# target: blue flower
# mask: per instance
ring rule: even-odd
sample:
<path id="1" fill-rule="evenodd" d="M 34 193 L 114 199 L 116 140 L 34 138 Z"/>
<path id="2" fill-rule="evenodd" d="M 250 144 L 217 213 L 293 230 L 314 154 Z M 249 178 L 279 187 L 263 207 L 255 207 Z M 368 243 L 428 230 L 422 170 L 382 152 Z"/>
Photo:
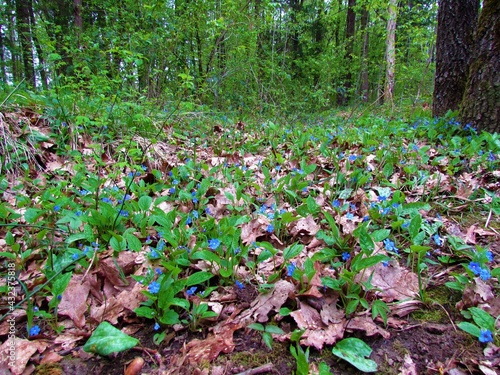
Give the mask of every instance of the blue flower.
<path id="1" fill-rule="evenodd" d="M 169 187 L 169 194 L 174 194 L 176 190 L 175 187 L 171 187 L 170 189 Z"/>
<path id="2" fill-rule="evenodd" d="M 197 287 L 195 286 L 193 286 L 187 290 L 186 293 L 189 296 L 191 296 L 195 294 L 197 289 Z"/>
<path id="3" fill-rule="evenodd" d="M 55 205 L 53 209 L 54 209 L 55 213 L 56 212 L 60 211 L 61 207 L 59 205 Z"/>
<path id="4" fill-rule="evenodd" d="M 406 228 L 405 229 L 409 227 L 410 223 L 411 222 L 406 222 L 402 224 L 402 228 Z"/>
<path id="5" fill-rule="evenodd" d="M 199 218 L 199 214 L 197 210 L 193 210 L 191 213 L 194 218 L 197 219 Z"/>
<path id="6" fill-rule="evenodd" d="M 438 234 L 435 234 L 433 237 L 433 239 L 437 246 L 442 246 L 443 243 L 442 240 Z"/>
<path id="7" fill-rule="evenodd" d="M 212 213 L 209 207 L 208 206 L 205 210 L 205 212 L 207 215 L 212 216 Z"/>
<path id="8" fill-rule="evenodd" d="M 145 165 L 141 165 L 141 168 L 145 171 L 147 171 L 147 167 Z"/>
<path id="9" fill-rule="evenodd" d="M 267 227 L 267 229 L 266 229 L 268 233 L 272 233 L 274 230 L 274 226 L 271 224 L 270 223 Z"/>
<path id="10" fill-rule="evenodd" d="M 482 329 L 480 330 L 479 341 L 482 343 L 486 343 L 493 342 L 492 332 L 490 330 L 486 329 Z"/>
<path id="11" fill-rule="evenodd" d="M 280 165 L 276 165 L 275 169 L 277 170 L 275 171 L 280 171 L 281 170 L 281 166 Z"/>
<path id="12" fill-rule="evenodd" d="M 102 200 L 103 202 L 108 203 L 112 203 L 112 200 L 111 199 L 107 197 L 103 197 Z"/>
<path id="13" fill-rule="evenodd" d="M 159 255 L 157 251 L 155 250 L 151 250 L 150 255 L 149 253 L 150 257 L 150 258 L 154 259 L 159 258 Z"/>
<path id="14" fill-rule="evenodd" d="M 218 239 L 210 239 L 208 242 L 208 247 L 212 250 L 216 250 L 220 245 L 220 240 Z"/>
<path id="15" fill-rule="evenodd" d="M 378 197 L 378 201 L 381 202 L 386 201 L 387 199 L 387 197 L 383 195 L 379 196 Z"/>
<path id="16" fill-rule="evenodd" d="M 351 155 L 350 155 L 348 159 L 350 162 L 354 162 L 357 158 L 357 155 L 353 154 Z"/>
<path id="17" fill-rule="evenodd" d="M 76 211 L 75 214 L 78 218 L 79 217 L 82 215 L 82 211 Z"/>
<path id="18" fill-rule="evenodd" d="M 470 262 L 468 266 L 469 270 L 473 272 L 474 275 L 479 275 L 481 271 L 481 267 L 479 263 L 477 262 Z"/>
<path id="19" fill-rule="evenodd" d="M 348 220 L 352 220 L 354 219 L 354 215 L 351 213 L 349 211 L 346 215 L 346 219 Z"/>
<path id="20" fill-rule="evenodd" d="M 333 207 L 338 208 L 339 208 L 341 204 L 339 200 L 337 199 L 335 199 L 332 203 Z"/>
<path id="21" fill-rule="evenodd" d="M 188 216 L 186 221 L 186 225 L 191 225 L 192 223 L 192 218 L 189 216 Z"/>
<path id="22" fill-rule="evenodd" d="M 34 336 L 38 335 L 41 331 L 40 327 L 38 325 L 34 325 L 34 326 L 30 328 L 29 335 L 30 336 Z"/>
<path id="23" fill-rule="evenodd" d="M 244 286 L 241 282 L 237 280 L 236 282 L 235 280 L 235 284 L 238 288 L 239 289 L 243 289 L 244 287 Z"/>
<path id="24" fill-rule="evenodd" d="M 160 284 L 158 282 L 154 281 L 149 284 L 148 289 L 152 294 L 157 294 L 159 292 L 160 288 Z"/>
<path id="25" fill-rule="evenodd" d="M 479 273 L 480 278 L 484 281 L 490 280 L 491 276 L 489 269 L 485 268 L 481 268 L 480 272 Z"/>
<path id="26" fill-rule="evenodd" d="M 488 250 L 485 253 L 485 255 L 489 262 L 492 262 L 494 258 L 494 256 L 492 252 Z"/>
<path id="27" fill-rule="evenodd" d="M 179 182 L 177 179 L 174 179 L 172 183 L 174 184 L 172 185 L 176 185 L 180 183 Z"/>
<path id="28" fill-rule="evenodd" d="M 120 210 L 119 214 L 124 217 L 129 217 L 129 212 L 125 210 Z"/>
<path id="29" fill-rule="evenodd" d="M 79 255 L 75 253 L 75 254 L 72 255 L 72 259 L 75 260 L 77 260 L 79 257 Z"/>
<path id="30" fill-rule="evenodd" d="M 342 255 L 342 260 L 345 261 L 349 260 L 351 257 L 351 256 L 348 252 L 344 252 Z"/>
<path id="31" fill-rule="evenodd" d="M 387 251 L 390 251 L 395 253 L 398 254 L 398 248 L 395 247 L 395 243 L 389 239 L 385 239 L 383 242 L 385 247 Z"/>
<path id="32" fill-rule="evenodd" d="M 84 196 L 90 193 L 90 192 L 84 189 L 83 189 L 79 191 L 80 195 Z"/>
<path id="33" fill-rule="evenodd" d="M 156 330 L 160 329 L 160 326 L 156 321 L 155 324 L 153 328 L 153 330 L 158 331 Z"/>
<path id="34" fill-rule="evenodd" d="M 292 263 L 287 266 L 287 276 L 291 277 L 292 276 L 294 272 L 296 267 L 295 263 Z"/>
<path id="35" fill-rule="evenodd" d="M 161 275 L 162 273 L 162 272 L 161 268 L 155 268 L 155 272 L 157 275 Z"/>

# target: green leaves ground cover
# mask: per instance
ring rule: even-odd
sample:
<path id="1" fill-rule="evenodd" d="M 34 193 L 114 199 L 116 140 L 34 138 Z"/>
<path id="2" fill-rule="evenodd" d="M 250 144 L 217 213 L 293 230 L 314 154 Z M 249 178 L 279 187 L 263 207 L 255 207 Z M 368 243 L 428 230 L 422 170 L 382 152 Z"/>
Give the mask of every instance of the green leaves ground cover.
<path id="1" fill-rule="evenodd" d="M 22 216 L 5 217 L 9 225 L 5 237 L 9 248 L 7 260 L 15 259 L 21 273 L 34 261 L 47 281 L 36 293 L 41 298 L 50 298 L 45 317 L 32 316 L 29 325 L 37 324 L 52 332 L 48 321 L 56 323 L 57 297 L 64 293 L 69 277 L 99 268 L 106 257 L 128 252 L 135 254 L 145 264 L 142 274 L 129 277 L 120 269 L 119 279 L 142 284 L 143 301 L 132 311 L 158 330 L 155 340 L 159 344 L 173 326 L 197 330 L 218 320 L 218 313 L 207 302 L 216 295 L 247 288 L 267 293 L 280 280 L 285 279 L 295 287 L 298 296 L 279 307 L 300 315 L 300 305 L 309 303 L 300 294 L 311 292 L 337 296 L 336 308 L 347 317 L 370 316 L 373 322 L 379 316 L 387 326 L 392 305 L 378 297 L 382 292 L 376 273 L 384 267 L 403 268 L 418 275 L 419 298 L 427 302 L 425 292 L 432 275 L 429 267 L 445 267 L 443 257 L 463 264 L 463 272 L 456 275 L 455 287 L 472 285 L 476 276 L 493 288 L 497 284 L 496 257 L 482 248 L 473 249 L 448 245 L 447 218 L 453 207 L 447 204 L 457 186 L 475 186 L 482 183 L 470 176 L 493 172 L 498 166 L 499 147 L 488 136 L 473 134 L 450 123 L 448 131 L 444 120 L 411 123 L 365 118 L 356 127 L 338 118 L 330 118 L 326 133 L 323 124 L 249 124 L 243 134 L 236 134 L 231 127 L 225 131 L 241 138 L 235 151 L 234 139 L 215 132 L 205 138 L 202 145 L 177 137 L 161 143 L 162 148 L 175 150 L 175 155 L 149 152 L 144 162 L 132 135 L 120 139 L 114 159 L 105 160 L 97 153 L 73 157 L 74 171 L 50 180 L 26 181 L 31 192 L 12 186 L 17 198 L 2 203 L 5 212 L 23 212 Z M 480 189 L 466 189 L 460 193 L 468 210 L 479 213 L 487 206 L 495 216 L 491 187 L 485 185 Z M 259 324 L 251 327 L 261 332 L 266 345 L 271 346 L 273 335 L 282 335 L 280 326 Z M 371 370 L 368 350 L 353 358 L 345 349 L 339 352 L 356 366 Z M 297 341 L 290 349 L 305 372 L 309 357 Z M 198 133 L 194 125 L 179 124 L 175 132 Z M 263 130 L 273 136 L 272 142 L 256 146 Z M 30 258 L 33 249 L 46 255 L 47 263 Z M 451 167 L 442 161 L 452 156 L 465 160 Z M 440 129 L 442 136 L 433 143 L 428 138 L 433 129 Z M 26 308 L 27 300 L 20 302 L 19 308 Z M 94 143 L 95 150 L 105 146 Z M 222 151 L 215 153 L 212 144 Z"/>

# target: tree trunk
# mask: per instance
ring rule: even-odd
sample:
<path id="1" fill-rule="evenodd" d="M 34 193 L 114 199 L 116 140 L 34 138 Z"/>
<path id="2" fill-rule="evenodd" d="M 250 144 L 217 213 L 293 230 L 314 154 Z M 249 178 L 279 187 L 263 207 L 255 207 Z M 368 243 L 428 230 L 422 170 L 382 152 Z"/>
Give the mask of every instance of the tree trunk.
<path id="1" fill-rule="evenodd" d="M 18 35 L 22 51 L 21 52 L 24 70 L 24 77 L 27 84 L 33 87 L 36 87 L 36 79 L 33 62 L 33 52 L 30 22 L 30 8 L 32 5 L 31 0 L 16 0 L 16 22 Z"/>
<path id="2" fill-rule="evenodd" d="M 386 47 L 386 76 L 385 80 L 384 101 L 386 103 L 390 103 L 392 106 L 393 100 L 394 83 L 395 71 L 395 59 L 396 55 L 395 46 L 396 31 L 397 11 L 397 0 L 390 0 L 389 3 L 387 28 Z"/>
<path id="3" fill-rule="evenodd" d="M 42 87 L 45 91 L 48 87 L 48 82 L 47 73 L 45 65 L 44 55 L 43 50 L 39 41 L 36 33 L 32 33 L 33 44 L 34 44 L 38 60 L 38 69 L 40 73 Z M 35 24 L 35 17 L 33 7 L 30 7 L 30 21 L 33 28 Z"/>
<path id="4" fill-rule="evenodd" d="M 369 13 L 365 5 L 362 10 L 361 23 L 361 27 L 363 34 L 363 40 L 361 62 L 361 83 L 360 88 L 361 98 L 363 102 L 368 102 L 369 96 L 369 58 L 368 54 L 369 50 L 369 36 L 368 27 L 369 17 Z"/>
<path id="5" fill-rule="evenodd" d="M 337 100 L 338 105 L 347 105 L 350 95 L 350 91 L 352 87 L 352 74 L 351 67 L 353 55 L 353 51 L 355 30 L 355 26 L 356 16 L 354 10 L 355 5 L 356 7 L 356 0 L 349 0 L 348 5 L 346 23 L 346 51 L 345 56 L 346 68 L 347 70 L 345 76 L 343 87 L 343 91 L 339 93 Z"/>
<path id="6" fill-rule="evenodd" d="M 433 98 L 433 116 L 442 116 L 449 110 L 458 110 L 464 94 L 473 46 L 479 7 L 479 0 L 440 0 L 438 14 L 438 19 L 436 49 L 436 63 L 435 84 Z"/>
<path id="7" fill-rule="evenodd" d="M 491 132 L 500 132 L 500 11 L 500 1 L 496 0 L 485 0 L 479 20 L 475 41 L 473 55 L 471 59 L 469 76 L 466 87 L 461 109 L 461 117 L 464 124 L 468 123 L 476 127 L 481 130 L 485 130 Z"/>

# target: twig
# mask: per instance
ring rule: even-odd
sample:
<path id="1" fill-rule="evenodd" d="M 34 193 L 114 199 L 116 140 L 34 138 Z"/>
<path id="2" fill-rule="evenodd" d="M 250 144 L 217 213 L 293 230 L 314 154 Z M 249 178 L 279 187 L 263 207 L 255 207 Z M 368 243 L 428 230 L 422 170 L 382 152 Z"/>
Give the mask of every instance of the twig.
<path id="1" fill-rule="evenodd" d="M 491 208 L 486 222 L 484 227 L 485 229 L 488 228 L 489 223 L 492 215 L 492 210 Z"/>
<path id="2" fill-rule="evenodd" d="M 251 369 L 239 373 L 236 375 L 251 375 L 258 374 L 274 370 L 274 365 L 271 363 L 267 363 L 269 364 L 264 365 Z"/>

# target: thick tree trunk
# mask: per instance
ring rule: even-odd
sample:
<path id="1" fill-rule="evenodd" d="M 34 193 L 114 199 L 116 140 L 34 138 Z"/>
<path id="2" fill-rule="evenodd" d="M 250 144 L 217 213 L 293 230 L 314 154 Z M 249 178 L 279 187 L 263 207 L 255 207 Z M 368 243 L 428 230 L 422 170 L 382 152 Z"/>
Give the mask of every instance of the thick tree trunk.
<path id="1" fill-rule="evenodd" d="M 388 17 L 387 27 L 386 48 L 386 72 L 384 96 L 384 102 L 391 104 L 393 103 L 393 97 L 395 73 L 395 61 L 396 55 L 395 46 L 396 32 L 397 10 L 397 0 L 389 0 Z"/>
<path id="2" fill-rule="evenodd" d="M 476 28 L 479 6 L 479 0 L 440 0 L 439 4 L 436 49 L 436 68 L 433 104 L 433 116 L 442 116 L 449 110 L 458 110 L 463 97 L 469 70 L 470 57 L 472 53 L 474 39 L 473 36 Z"/>
<path id="3" fill-rule="evenodd" d="M 339 95 L 336 102 L 340 105 L 347 105 L 350 95 L 350 91 L 352 87 L 352 77 L 351 64 L 353 56 L 355 29 L 356 15 L 354 11 L 354 7 L 356 6 L 356 0 L 348 0 L 348 5 L 346 23 L 346 52 L 345 50 L 346 71 L 344 79 L 343 90 Z"/>
<path id="4" fill-rule="evenodd" d="M 461 109 L 461 117 L 464 124 L 468 123 L 476 127 L 481 130 L 485 130 L 491 132 L 500 132 L 500 1 L 496 0 L 485 0 L 480 17 L 475 40 L 473 56 L 471 60 L 469 76 L 466 87 Z"/>
<path id="5" fill-rule="evenodd" d="M 33 51 L 31 35 L 30 18 L 30 14 L 31 0 L 16 0 L 16 18 L 17 30 L 22 51 L 21 52 L 24 70 L 24 77 L 27 84 L 33 87 L 36 87 L 36 79 L 33 61 Z"/>
<path id="6" fill-rule="evenodd" d="M 36 33 L 32 33 L 33 42 L 34 44 L 38 60 L 38 70 L 40 73 L 41 81 L 43 89 L 48 89 L 48 80 L 47 73 L 45 65 L 44 53 Z M 35 25 L 35 16 L 34 11 L 32 6 L 30 9 L 30 20 L 32 27 Z"/>

